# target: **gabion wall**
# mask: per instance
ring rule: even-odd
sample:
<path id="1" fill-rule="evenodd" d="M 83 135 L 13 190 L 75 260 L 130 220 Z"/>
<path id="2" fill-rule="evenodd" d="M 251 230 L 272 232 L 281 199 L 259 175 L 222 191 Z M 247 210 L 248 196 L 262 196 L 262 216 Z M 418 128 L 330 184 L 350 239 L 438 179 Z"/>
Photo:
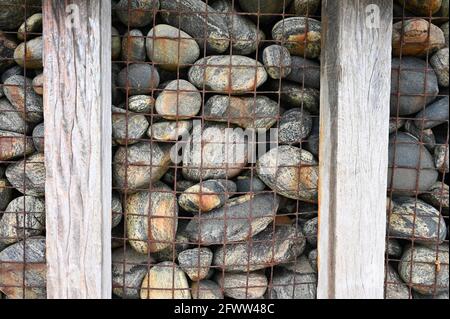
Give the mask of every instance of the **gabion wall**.
<path id="1" fill-rule="evenodd" d="M 388 199 L 387 207 L 388 219 L 386 261 L 386 298 L 404 299 L 449 298 L 449 237 L 448 233 L 449 217 L 449 144 L 449 96 L 448 0 L 410 1 L 397 1 L 394 12 L 391 110 L 389 156 Z"/>
<path id="2" fill-rule="evenodd" d="M 41 0 L 0 0 L 0 298 L 18 299 L 22 298 L 33 299 L 46 298 L 45 226 L 45 209 L 44 196 L 45 172 L 44 161 L 43 120 L 42 28 Z"/>
<path id="3" fill-rule="evenodd" d="M 316 250 L 317 238 L 318 129 L 320 70 L 318 59 L 320 54 L 320 1 L 273 0 L 269 1 L 189 0 L 131 1 L 116 1 L 113 20 L 113 146 L 114 223 L 113 234 L 113 295 L 124 298 L 245 299 L 274 298 L 315 298 L 317 282 Z"/>

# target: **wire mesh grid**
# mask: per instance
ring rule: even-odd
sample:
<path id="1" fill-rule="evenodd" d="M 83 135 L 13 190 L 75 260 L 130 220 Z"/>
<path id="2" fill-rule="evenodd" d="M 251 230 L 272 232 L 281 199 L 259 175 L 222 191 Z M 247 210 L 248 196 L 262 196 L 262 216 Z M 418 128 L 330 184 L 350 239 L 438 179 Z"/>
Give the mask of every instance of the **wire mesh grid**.
<path id="1" fill-rule="evenodd" d="M 316 298 L 316 269 L 318 117 L 319 107 L 320 1 L 240 1 L 234 0 L 128 1 L 115 1 L 113 12 L 113 175 L 113 291 L 114 297 L 152 299 L 209 299 Z"/>
<path id="2" fill-rule="evenodd" d="M 448 186 L 448 149 L 449 145 L 448 110 L 448 1 L 399 1 L 395 4 L 394 15 L 391 109 L 389 156 L 388 200 L 387 205 L 388 221 L 386 247 L 385 297 L 389 299 L 448 299 L 449 293 L 448 205 L 449 201 Z"/>
<path id="3" fill-rule="evenodd" d="M 45 228 L 45 215 L 44 190 L 45 170 L 43 156 L 43 148 L 42 57 L 42 25 L 41 2 L 35 0 L 5 1 L 1 0 L 0 5 L 0 158 L 0 299 L 27 299 L 46 298 Z"/>

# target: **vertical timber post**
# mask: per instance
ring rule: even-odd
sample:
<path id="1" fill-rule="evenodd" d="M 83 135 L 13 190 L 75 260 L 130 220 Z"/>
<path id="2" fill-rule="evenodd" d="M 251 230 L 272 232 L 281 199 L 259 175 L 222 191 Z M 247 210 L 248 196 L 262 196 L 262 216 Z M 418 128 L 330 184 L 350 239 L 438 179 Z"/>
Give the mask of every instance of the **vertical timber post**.
<path id="1" fill-rule="evenodd" d="M 46 186 L 47 267 L 47 296 L 52 299 L 98 299 L 111 297 L 111 50 L 111 1 L 89 0 L 43 0 L 43 12 L 45 80 L 44 91 Z"/>
<path id="2" fill-rule="evenodd" d="M 321 96 L 319 218 L 318 266 L 319 270 L 318 298 L 350 299 L 355 298 L 383 298 L 384 282 L 384 262 L 386 219 L 386 199 L 388 156 L 388 137 L 391 61 L 391 39 L 393 8 L 392 0 L 349 0 L 343 1 L 323 0 L 322 15 Z"/>

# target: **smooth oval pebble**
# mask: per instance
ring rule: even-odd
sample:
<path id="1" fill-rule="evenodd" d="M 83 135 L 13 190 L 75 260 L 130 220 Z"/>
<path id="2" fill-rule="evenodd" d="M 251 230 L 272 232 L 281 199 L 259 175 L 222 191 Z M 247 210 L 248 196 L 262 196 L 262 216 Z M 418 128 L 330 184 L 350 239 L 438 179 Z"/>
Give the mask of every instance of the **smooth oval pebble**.
<path id="1" fill-rule="evenodd" d="M 436 167 L 440 173 L 445 174 L 449 172 L 449 145 L 437 145 L 434 151 L 434 158 Z"/>
<path id="2" fill-rule="evenodd" d="M 232 178 L 238 175 L 248 162 L 248 146 L 243 131 L 230 128 L 227 125 L 217 124 L 205 126 L 202 130 L 201 125 L 194 125 L 193 131 L 191 135 L 184 146 L 182 157 L 183 163 L 183 167 L 182 171 L 185 178 L 193 181 L 197 181 L 211 179 L 219 179 Z"/>
<path id="3" fill-rule="evenodd" d="M 443 87 L 449 87 L 449 48 L 447 47 L 441 49 L 434 54 L 430 59 L 430 63 L 434 70 L 437 76 L 439 85 Z"/>
<path id="4" fill-rule="evenodd" d="M 33 88 L 33 89 L 36 93 L 37 94 L 42 96 L 43 95 L 44 81 L 45 81 L 43 72 L 35 77 L 34 78 L 32 82 Z"/>
<path id="5" fill-rule="evenodd" d="M 19 159 L 34 152 L 33 142 L 32 139 L 22 134 L 0 130 L 0 161 L 8 161 L 14 159 Z"/>
<path id="6" fill-rule="evenodd" d="M 111 227 L 113 228 L 119 225 L 122 219 L 123 213 L 122 201 L 120 196 L 117 192 L 113 191 L 112 194 L 112 201 L 111 205 L 112 215 L 112 220 Z"/>
<path id="7" fill-rule="evenodd" d="M 207 4 L 200 0 L 160 0 L 161 4 L 161 17 L 166 23 L 175 27 L 182 27 L 180 28 L 195 39 L 202 50 L 206 44 L 207 50 L 219 53 L 223 53 L 229 48 L 230 42 L 230 37 L 224 14 L 218 12 Z"/>
<path id="8" fill-rule="evenodd" d="M 228 199 L 236 192 L 236 185 L 234 182 L 227 180 L 206 180 L 187 189 L 179 196 L 178 201 L 179 205 L 186 211 L 194 213 L 204 212 L 208 212 L 216 208 L 223 206 Z"/>
<path id="9" fill-rule="evenodd" d="M 135 113 L 128 112 L 128 114 L 125 110 L 112 106 L 112 136 L 118 144 L 125 145 L 130 145 L 138 143 L 140 140 L 146 133 L 149 126 L 149 123 L 144 115 Z"/>
<path id="10" fill-rule="evenodd" d="M 155 107 L 156 111 L 166 119 L 187 119 L 193 117 L 199 113 L 202 103 L 202 96 L 195 86 L 185 80 L 174 80 L 167 84 L 167 85 L 156 100 Z"/>
<path id="11" fill-rule="evenodd" d="M 128 110 L 132 112 L 141 113 L 147 113 L 147 114 L 151 113 L 155 103 L 155 99 L 151 96 L 147 95 L 133 95 L 135 96 L 130 96 L 128 99 Z M 125 104 L 120 104 L 119 107 L 123 109 L 127 109 L 126 108 Z"/>
<path id="12" fill-rule="evenodd" d="M 291 72 L 286 79 L 301 84 L 305 87 L 320 89 L 320 65 L 318 62 L 310 60 L 301 57 L 295 56 L 291 56 Z"/>
<path id="13" fill-rule="evenodd" d="M 27 6 L 25 10 L 25 8 L 23 0 L 0 0 L 0 8 L 3 8 L 0 12 L 0 30 L 7 29 L 16 31 L 23 22 L 25 18 L 41 10 L 41 0 L 27 0 Z"/>
<path id="14" fill-rule="evenodd" d="M 310 16 L 315 14 L 320 6 L 321 2 L 320 0 L 294 0 L 292 4 L 293 9 L 296 15 L 299 16 Z"/>
<path id="15" fill-rule="evenodd" d="M 127 147 L 119 147 L 115 154 L 113 162 L 113 175 L 114 185 L 119 188 L 124 192 L 134 192 L 139 189 L 143 189 L 148 188 L 149 184 L 158 181 L 167 171 L 171 162 L 168 145 L 160 145 L 156 143 L 145 142 L 141 142 Z"/>
<path id="16" fill-rule="evenodd" d="M 214 281 L 208 280 L 204 280 L 196 282 L 192 282 L 191 286 L 191 290 L 192 298 L 195 299 L 222 299 L 224 298 L 223 293 L 220 287 Z"/>
<path id="17" fill-rule="evenodd" d="M 264 49 L 263 54 L 263 61 L 267 72 L 270 77 L 274 79 L 281 79 L 286 77 L 292 72 L 291 65 L 291 56 L 288 49 L 279 45 L 270 45 Z"/>
<path id="18" fill-rule="evenodd" d="M 449 186 L 439 181 L 437 181 L 427 192 L 420 195 L 420 198 L 426 202 L 432 205 L 437 209 L 441 211 L 442 209 L 442 213 L 448 216 L 449 212 Z"/>
<path id="19" fill-rule="evenodd" d="M 434 245 L 437 243 L 435 242 L 441 243 L 445 240 L 447 233 L 445 222 L 439 211 L 432 206 L 418 199 L 406 197 L 394 198 L 395 204 L 389 216 L 389 233 L 392 237 L 411 240 L 418 243 Z"/>
<path id="20" fill-rule="evenodd" d="M 292 0 L 239 0 L 239 4 L 242 10 L 246 12 L 255 14 L 260 13 L 259 18 L 254 20 L 260 20 L 260 24 L 266 24 L 274 20 L 279 17 L 284 11 L 286 6 L 287 8 Z"/>
<path id="21" fill-rule="evenodd" d="M 278 136 L 280 144 L 296 144 L 301 143 L 304 139 L 308 137 L 311 132 L 313 124 L 312 118 L 308 112 L 299 108 L 295 108 L 287 111 L 283 114 L 281 118 L 279 123 L 279 127 Z"/>
<path id="22" fill-rule="evenodd" d="M 257 299 L 263 296 L 267 289 L 268 281 L 266 277 L 263 272 L 257 271 L 258 272 L 242 273 L 219 273 L 215 275 L 214 279 L 223 290 L 225 296 L 235 299 Z"/>
<path id="23" fill-rule="evenodd" d="M 3 214 L 3 216 L 0 220 L 0 244 L 9 245 L 22 240 L 26 239 L 31 236 L 36 236 L 42 234 L 45 229 L 45 204 L 43 199 L 31 196 L 22 196 L 16 198 L 9 203 Z"/>
<path id="24" fill-rule="evenodd" d="M 408 286 L 404 283 L 400 277 L 395 269 L 389 264 L 386 270 L 386 274 L 385 295 L 385 299 L 410 299 L 410 294 Z"/>
<path id="25" fill-rule="evenodd" d="M 7 69 L 2 73 L 0 78 L 1 80 L 1 82 L 5 83 L 8 78 L 15 75 L 23 75 L 24 73 L 24 72 L 23 68 L 15 64 L 15 62 L 13 62 L 14 64 L 15 65 Z M 1 32 L 0 34 L 1 36 Z"/>
<path id="26" fill-rule="evenodd" d="M 429 295 L 448 291 L 449 287 L 449 248 L 448 244 L 443 244 L 438 247 L 433 246 L 429 247 L 425 246 L 415 245 L 406 249 L 403 254 L 398 266 L 399 274 L 403 281 L 415 291 L 422 294 Z M 439 262 L 439 267 L 436 266 L 437 259 Z"/>
<path id="27" fill-rule="evenodd" d="M 273 26 L 272 33 L 273 40 L 281 41 L 291 54 L 311 59 L 315 59 L 320 56 L 321 48 L 321 25 L 320 21 L 311 18 L 301 17 L 289 17 L 278 22 Z"/>
<path id="28" fill-rule="evenodd" d="M 213 256 L 212 250 L 204 247 L 202 248 L 197 248 L 186 250 L 178 254 L 178 260 L 180 268 L 185 272 L 192 281 L 199 281 L 206 278 L 210 269 L 211 264 Z"/>
<path id="29" fill-rule="evenodd" d="M 431 67 L 424 61 L 420 59 L 412 57 L 403 57 L 402 59 L 392 58 L 391 89 L 390 110 L 391 116 L 414 114 L 422 109 L 428 104 L 434 100 L 439 92 L 437 76 Z M 397 93 L 400 93 L 400 98 L 397 97 Z"/>
<path id="30" fill-rule="evenodd" d="M 133 1 L 125 0 L 121 0 L 115 5 L 115 9 L 116 14 L 119 19 L 125 26 L 132 27 L 143 27 L 148 25 L 152 23 L 154 18 L 154 10 L 158 10 L 160 4 L 158 0 L 143 0 Z"/>
<path id="31" fill-rule="evenodd" d="M 146 59 L 145 38 L 143 33 L 138 29 L 133 29 L 123 35 L 122 41 L 122 49 L 121 47 L 122 59 L 123 61 L 144 62 Z"/>
<path id="32" fill-rule="evenodd" d="M 188 121 L 168 121 L 153 123 L 149 128 L 147 132 L 147 136 L 154 140 L 161 141 L 177 141 L 181 137 L 187 137 L 192 129 L 192 121 Z"/>
<path id="33" fill-rule="evenodd" d="M 43 16 L 42 13 L 37 13 L 27 18 L 27 19 L 19 28 L 17 32 L 17 38 L 22 41 L 24 41 L 26 36 L 27 39 L 37 36 L 33 33 L 38 33 L 42 31 L 42 20 Z"/>
<path id="34" fill-rule="evenodd" d="M 44 153 L 45 145 L 44 138 L 45 134 L 44 129 L 44 123 L 40 123 L 42 124 L 38 124 L 33 130 L 32 137 L 33 135 L 33 143 L 36 150 L 41 153 Z"/>
<path id="35" fill-rule="evenodd" d="M 308 243 L 313 247 L 317 247 L 317 243 L 318 225 L 318 217 L 315 217 L 305 222 L 302 228 L 302 231 L 305 236 Z"/>
<path id="36" fill-rule="evenodd" d="M 143 63 L 141 64 L 131 64 L 120 71 L 117 77 L 117 83 L 120 88 L 124 91 L 131 95 L 135 95 L 150 94 L 153 90 L 157 88 L 159 84 L 159 75 L 157 70 L 152 66 L 148 64 Z"/>
<path id="37" fill-rule="evenodd" d="M 12 199 L 12 192 L 13 190 L 11 186 L 8 182 L 7 180 L 2 178 L 1 169 L 0 167 L 0 211 L 4 211 L 4 210 L 8 205 Z"/>
<path id="38" fill-rule="evenodd" d="M 14 107 L 7 99 L 2 98 L 0 101 L 0 130 L 24 134 L 28 132 L 29 128 L 27 124 L 21 116 L 20 114 Z"/>
<path id="39" fill-rule="evenodd" d="M 256 172 L 253 172 L 253 174 L 249 173 L 247 173 L 244 175 L 238 176 L 235 181 L 237 188 L 237 192 L 242 193 L 256 192 L 254 193 L 262 192 L 266 187 L 266 185 L 257 177 Z"/>
<path id="40" fill-rule="evenodd" d="M 4 293 L 9 299 L 46 299 L 46 271 L 47 267 L 46 262 L 46 246 L 44 237 L 33 237 L 9 246 L 0 252 L 0 291 Z M 34 266 L 30 267 L 31 263 Z"/>
<path id="41" fill-rule="evenodd" d="M 185 230 L 187 235 L 193 242 L 198 243 L 204 246 L 222 244 L 242 241 L 254 236 L 264 230 L 274 219 L 279 203 L 279 199 L 272 194 L 264 193 L 266 194 L 248 195 L 233 198 L 226 202 L 224 206 L 216 209 L 206 214 L 202 214 L 191 220 L 188 224 Z"/>
<path id="42" fill-rule="evenodd" d="M 195 62 L 200 57 L 200 48 L 196 41 L 187 33 L 172 26 L 164 24 L 160 24 L 151 29 L 148 34 L 146 40 L 146 53 L 150 60 L 158 64 L 163 69 L 170 71 L 177 71 L 177 68 L 184 68 Z"/>
<path id="43" fill-rule="evenodd" d="M 143 281 L 140 293 L 141 299 L 191 299 L 188 282 L 184 273 L 176 264 L 166 261 L 153 266 L 145 277 Z"/>
<path id="44" fill-rule="evenodd" d="M 436 26 L 423 19 L 417 18 L 397 22 L 393 24 L 392 43 L 394 56 L 400 56 L 404 57 L 407 56 L 424 56 L 428 53 L 430 54 L 445 46 L 445 38 L 442 30 Z"/>
<path id="45" fill-rule="evenodd" d="M 267 292 L 268 299 L 315 299 L 317 291 L 317 276 L 310 264 L 306 256 L 302 256 L 287 267 L 280 267 L 275 269 L 273 276 L 272 284 Z"/>
<path id="46" fill-rule="evenodd" d="M 27 41 L 29 42 L 19 44 L 15 50 L 14 54 L 14 58 L 17 64 L 22 67 L 29 69 L 43 69 L 43 37 L 41 36 L 34 39 Z"/>
<path id="47" fill-rule="evenodd" d="M 243 128 L 262 129 L 268 129 L 276 123 L 279 112 L 279 104 L 265 96 L 247 97 L 240 97 L 221 95 L 214 95 L 205 103 L 203 114 L 206 120 L 210 121 L 223 122 L 235 124 Z"/>
<path id="48" fill-rule="evenodd" d="M 270 226 L 263 231 L 244 243 L 220 245 L 215 252 L 213 261 L 213 265 L 221 271 L 222 269 L 228 272 L 241 272 L 257 270 L 279 264 L 287 263 L 293 261 L 302 254 L 305 248 L 306 242 L 304 235 L 293 226 L 287 225 L 279 225 L 274 228 Z"/>
<path id="49" fill-rule="evenodd" d="M 127 214 L 126 223 L 127 232 L 130 245 L 138 252 L 143 254 L 160 251 L 168 247 L 175 239 L 177 227 L 178 207 L 176 197 L 172 192 L 170 188 L 161 182 L 157 182 L 152 187 L 152 191 L 140 192 L 127 196 L 126 209 Z"/>
<path id="50" fill-rule="evenodd" d="M 265 34 L 260 30 L 257 27 L 247 16 L 240 14 L 234 9 L 231 2 L 227 0 L 218 0 L 211 3 L 211 7 L 217 11 L 225 14 L 225 22 L 226 22 L 231 40 L 232 52 L 235 54 L 248 55 L 256 51 L 261 41 L 265 40 Z"/>
<path id="51" fill-rule="evenodd" d="M 236 55 L 228 56 L 230 55 L 219 56 L 215 55 L 206 57 L 199 60 L 191 67 L 188 74 L 190 82 L 200 89 L 205 88 L 212 91 L 224 93 L 239 94 L 253 92 L 267 80 L 267 74 L 263 65 L 259 62 L 253 59 L 244 56 Z"/>
<path id="52" fill-rule="evenodd" d="M 116 28 L 112 26 L 111 35 L 111 53 L 112 61 L 116 61 L 121 58 L 122 44 L 121 37 L 119 32 Z"/>
<path id="53" fill-rule="evenodd" d="M 280 98 L 282 102 L 286 103 L 286 106 L 293 107 L 302 108 L 308 111 L 312 114 L 317 115 L 319 114 L 320 94 L 319 90 L 312 88 L 304 88 L 302 84 L 297 83 L 289 81 L 281 81 L 281 87 L 279 81 L 271 81 L 269 84 L 270 89 L 274 91 L 279 91 Z"/>
<path id="54" fill-rule="evenodd" d="M 405 7 L 405 9 L 410 11 L 419 16 L 421 16 L 426 17 L 434 14 L 438 12 L 441 7 L 442 1 L 443 0 L 429 0 L 425 1 L 421 0 L 397 0 L 397 1 L 400 5 Z"/>
<path id="55" fill-rule="evenodd" d="M 148 272 L 148 267 L 154 263 L 153 259 L 146 254 L 142 254 L 138 253 L 128 246 L 123 247 L 125 248 L 119 248 L 112 251 L 112 277 L 113 293 L 118 296 L 125 299 L 139 299 L 140 295 L 140 289 L 144 279 Z"/>
<path id="56" fill-rule="evenodd" d="M 42 122 L 43 118 L 43 98 L 34 92 L 31 80 L 20 75 L 13 75 L 4 82 L 4 91 L 5 95 L 9 101 L 27 122 L 36 123 Z"/>
<path id="57" fill-rule="evenodd" d="M 45 174 L 44 155 L 41 153 L 37 153 L 30 156 L 25 160 L 19 161 L 8 166 L 5 174 L 11 185 L 23 194 L 33 196 L 44 196 L 45 192 Z"/>
<path id="58" fill-rule="evenodd" d="M 261 157 L 257 163 L 256 168 L 259 178 L 276 193 L 292 199 L 296 199 L 308 202 L 317 202 L 318 198 L 318 164 L 311 153 L 296 147 L 290 146 L 280 146 L 277 148 L 272 149 Z"/>
<path id="59" fill-rule="evenodd" d="M 425 129 L 432 128 L 448 121 L 449 119 L 449 97 L 447 96 L 433 103 L 428 106 L 423 110 L 416 115 L 415 125 L 421 129 Z"/>
<path id="60" fill-rule="evenodd" d="M 394 194 L 407 195 L 413 195 L 416 191 L 420 194 L 426 192 L 436 181 L 438 177 L 438 173 L 436 169 L 432 155 L 429 152 L 424 146 L 420 144 L 418 140 L 411 135 L 399 131 L 396 135 L 392 135 L 389 140 L 388 179 L 388 187 L 392 190 Z M 417 181 L 417 190 L 416 188 Z"/>

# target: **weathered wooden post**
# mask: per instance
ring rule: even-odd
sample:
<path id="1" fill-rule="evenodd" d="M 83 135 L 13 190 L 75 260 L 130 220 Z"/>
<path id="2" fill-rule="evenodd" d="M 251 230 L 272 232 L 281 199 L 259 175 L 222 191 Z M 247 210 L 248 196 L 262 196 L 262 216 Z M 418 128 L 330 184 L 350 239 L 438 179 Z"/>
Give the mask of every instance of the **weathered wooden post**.
<path id="1" fill-rule="evenodd" d="M 47 234 L 47 289 L 49 298 L 111 298 L 111 128 L 111 2 L 94 0 L 43 0 L 44 23 L 45 99 L 46 196 Z"/>
<path id="2" fill-rule="evenodd" d="M 345 1 L 323 0 L 322 17 L 321 96 L 319 223 L 318 261 L 319 273 L 318 298 L 383 298 L 385 234 L 386 222 L 386 198 L 388 155 L 388 136 L 391 60 L 392 0 L 351 0 Z"/>

